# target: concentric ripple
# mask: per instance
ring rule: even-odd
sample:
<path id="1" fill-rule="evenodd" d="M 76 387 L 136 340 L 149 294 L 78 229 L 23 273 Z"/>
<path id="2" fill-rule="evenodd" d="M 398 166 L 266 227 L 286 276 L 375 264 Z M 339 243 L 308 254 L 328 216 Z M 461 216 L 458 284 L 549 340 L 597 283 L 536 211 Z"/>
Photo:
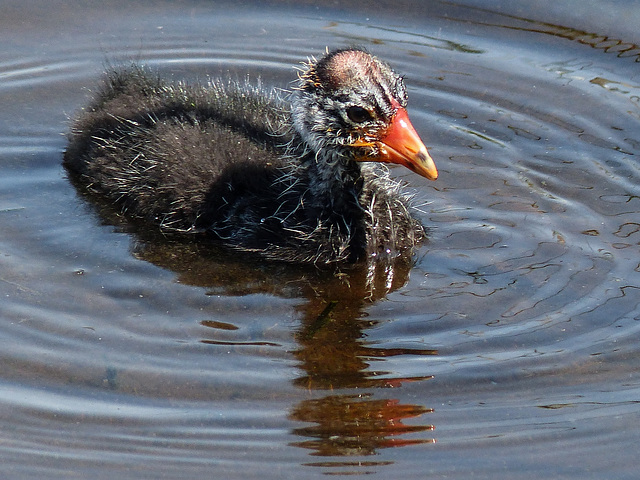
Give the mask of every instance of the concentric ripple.
<path id="1" fill-rule="evenodd" d="M 640 333 L 640 78 L 637 43 L 576 25 L 563 25 L 436 1 L 428 17 L 414 15 L 423 5 L 370 17 L 349 8 L 212 5 L 206 2 L 154 5 L 141 4 L 23 5 L 17 3 L 2 13 L 0 36 L 9 50 L 0 60 L 0 293 L 2 297 L 0 403 L 0 459 L 7 478 L 293 478 L 354 474 L 380 478 L 559 478 L 634 478 L 638 465 L 627 447 L 638 442 L 639 401 L 638 352 Z M 286 90 L 295 76 L 294 66 L 330 46 L 363 45 L 405 74 L 410 96 L 409 113 L 442 173 L 437 182 L 428 182 L 406 170 L 393 169 L 415 193 L 417 212 L 429 228 L 429 239 L 411 265 L 349 268 L 340 274 L 255 262 L 211 246 L 163 238 L 130 222 L 108 206 L 89 202 L 67 181 L 61 163 L 69 120 L 98 86 L 105 65 L 138 61 L 175 80 L 200 81 L 219 75 L 251 79 Z"/>

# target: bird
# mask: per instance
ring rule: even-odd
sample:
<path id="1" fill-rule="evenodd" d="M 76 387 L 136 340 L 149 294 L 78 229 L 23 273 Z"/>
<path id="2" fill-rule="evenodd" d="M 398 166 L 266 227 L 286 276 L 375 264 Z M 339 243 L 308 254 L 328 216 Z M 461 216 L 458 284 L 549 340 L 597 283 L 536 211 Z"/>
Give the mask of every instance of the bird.
<path id="1" fill-rule="evenodd" d="M 166 233 L 203 235 L 236 250 L 255 253 L 266 259 L 296 263 L 331 264 L 405 255 L 426 240 L 426 228 L 415 215 L 412 196 L 398 180 L 393 179 L 386 164 L 399 164 L 432 181 L 438 177 L 437 167 L 408 117 L 405 80 L 386 63 L 359 46 L 334 49 L 300 63 L 290 89 L 265 88 L 260 82 L 215 79 L 199 84 L 170 81 L 138 64 L 108 69 L 101 89 L 72 123 L 63 163 L 70 177 L 86 191 L 118 206 L 126 216 L 140 219 Z"/>

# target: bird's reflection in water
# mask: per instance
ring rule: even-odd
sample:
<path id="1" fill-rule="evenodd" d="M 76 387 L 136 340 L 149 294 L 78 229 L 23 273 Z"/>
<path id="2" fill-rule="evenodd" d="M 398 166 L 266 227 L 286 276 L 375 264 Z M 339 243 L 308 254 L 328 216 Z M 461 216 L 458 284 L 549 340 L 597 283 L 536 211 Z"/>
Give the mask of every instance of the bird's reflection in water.
<path id="1" fill-rule="evenodd" d="M 318 399 L 303 401 L 292 411 L 291 418 L 317 424 L 312 426 L 294 429 L 295 434 L 309 439 L 294 443 L 294 445 L 313 450 L 316 456 L 336 456 L 373 455 L 381 448 L 396 447 L 424 443 L 433 443 L 434 439 L 416 438 L 401 438 L 402 435 L 434 430 L 432 425 L 405 425 L 403 421 L 432 411 L 432 409 L 417 405 L 403 405 L 396 400 L 383 398 L 376 399 L 372 393 L 362 394 L 329 395 Z"/>
<path id="2" fill-rule="evenodd" d="M 305 300 L 298 308 L 301 324 L 295 335 L 298 346 L 292 353 L 299 361 L 300 375 L 293 381 L 294 385 L 308 392 L 308 398 L 291 407 L 289 418 L 310 425 L 293 429 L 292 433 L 303 438 L 291 445 L 312 450 L 312 455 L 337 457 L 374 455 L 379 449 L 436 442 L 429 433 L 435 428 L 424 421 L 423 415 L 434 411 L 426 405 L 402 403 L 395 394 L 404 383 L 426 381 L 432 376 L 405 377 L 380 369 L 370 368 L 373 363 L 383 366 L 385 357 L 404 355 L 437 356 L 436 350 L 405 348 L 381 348 L 366 340 L 366 331 L 378 323 L 367 318 L 366 307 L 406 284 L 412 264 L 411 259 L 401 258 L 343 267 L 341 271 L 304 267 L 261 261 L 219 250 L 214 246 L 199 242 L 150 237 L 148 231 L 134 249 L 135 256 L 178 273 L 178 282 L 207 288 L 212 293 L 233 296 L 240 296 L 260 293 L 289 298 L 301 298 Z M 307 463 L 312 466 L 343 469 L 378 466 L 389 462 L 342 461 L 334 458 L 330 461 Z M 238 327 L 220 322 L 202 322 L 204 326 L 231 331 Z M 215 344 L 226 343 L 204 338 L 203 343 Z M 263 346 L 269 342 L 256 342 Z"/>
<path id="3" fill-rule="evenodd" d="M 300 307 L 302 323 L 296 337 L 300 347 L 294 352 L 304 373 L 293 382 L 297 385 L 310 390 L 310 399 L 303 401 L 291 410 L 290 419 L 307 422 L 314 425 L 295 429 L 293 433 L 305 438 L 294 445 L 312 450 L 314 455 L 339 457 L 373 455 L 380 449 L 434 442 L 433 438 L 420 432 L 431 432 L 434 427 L 418 419 L 433 410 L 426 405 L 402 404 L 394 394 L 403 383 L 429 380 L 432 376 L 401 377 L 386 371 L 371 368 L 370 364 L 385 365 L 381 361 L 387 357 L 401 355 L 436 355 L 437 351 L 428 349 L 378 348 L 366 340 L 366 330 L 379 323 L 366 317 L 365 307 L 406 283 L 411 265 L 405 258 L 394 261 L 360 266 L 348 272 L 348 286 L 338 281 L 328 281 L 317 287 L 316 294 Z M 376 462 L 356 463 L 334 460 L 330 462 L 321 462 L 308 464 L 325 468 L 357 468 L 357 473 L 363 473 L 360 469 L 380 465 Z M 316 396 L 317 391 L 330 391 L 327 395 Z M 403 422 L 409 419 L 414 419 L 410 426 Z"/>

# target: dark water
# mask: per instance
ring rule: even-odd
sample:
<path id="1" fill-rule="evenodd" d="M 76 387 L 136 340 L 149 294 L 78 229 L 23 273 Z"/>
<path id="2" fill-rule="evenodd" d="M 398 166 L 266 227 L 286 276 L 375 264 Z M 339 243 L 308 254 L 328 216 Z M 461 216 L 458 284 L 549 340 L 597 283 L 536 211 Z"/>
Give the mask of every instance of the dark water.
<path id="1" fill-rule="evenodd" d="M 640 428 L 640 50 L 638 2 L 508 2 L 483 10 L 483 2 L 406 2 L 365 12 L 358 6 L 272 4 L 224 5 L 212 2 L 7 2 L 0 17 L 0 272 L 0 462 L 3 478 L 319 478 L 329 475 L 366 475 L 370 478 L 538 479 L 637 478 Z M 136 59 L 175 79 L 206 80 L 207 76 L 260 77 L 265 84 L 286 87 L 296 74 L 291 66 L 330 47 L 363 44 L 407 76 L 412 120 L 439 166 L 441 176 L 435 184 L 399 168 L 393 171 L 414 189 L 423 221 L 431 227 L 429 243 L 418 252 L 414 266 L 383 271 L 356 269 L 342 276 L 254 262 L 209 247 L 160 239 L 78 195 L 60 168 L 69 118 L 85 104 L 106 63 Z"/>

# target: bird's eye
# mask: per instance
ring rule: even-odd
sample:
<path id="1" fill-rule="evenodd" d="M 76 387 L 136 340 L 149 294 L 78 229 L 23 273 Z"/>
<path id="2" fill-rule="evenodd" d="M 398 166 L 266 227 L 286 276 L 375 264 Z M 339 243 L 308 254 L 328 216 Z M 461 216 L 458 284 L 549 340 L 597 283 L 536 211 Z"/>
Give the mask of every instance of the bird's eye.
<path id="1" fill-rule="evenodd" d="M 358 106 L 352 106 L 347 109 L 347 115 L 350 120 L 356 123 L 363 123 L 372 119 L 371 114 L 365 108 Z"/>

